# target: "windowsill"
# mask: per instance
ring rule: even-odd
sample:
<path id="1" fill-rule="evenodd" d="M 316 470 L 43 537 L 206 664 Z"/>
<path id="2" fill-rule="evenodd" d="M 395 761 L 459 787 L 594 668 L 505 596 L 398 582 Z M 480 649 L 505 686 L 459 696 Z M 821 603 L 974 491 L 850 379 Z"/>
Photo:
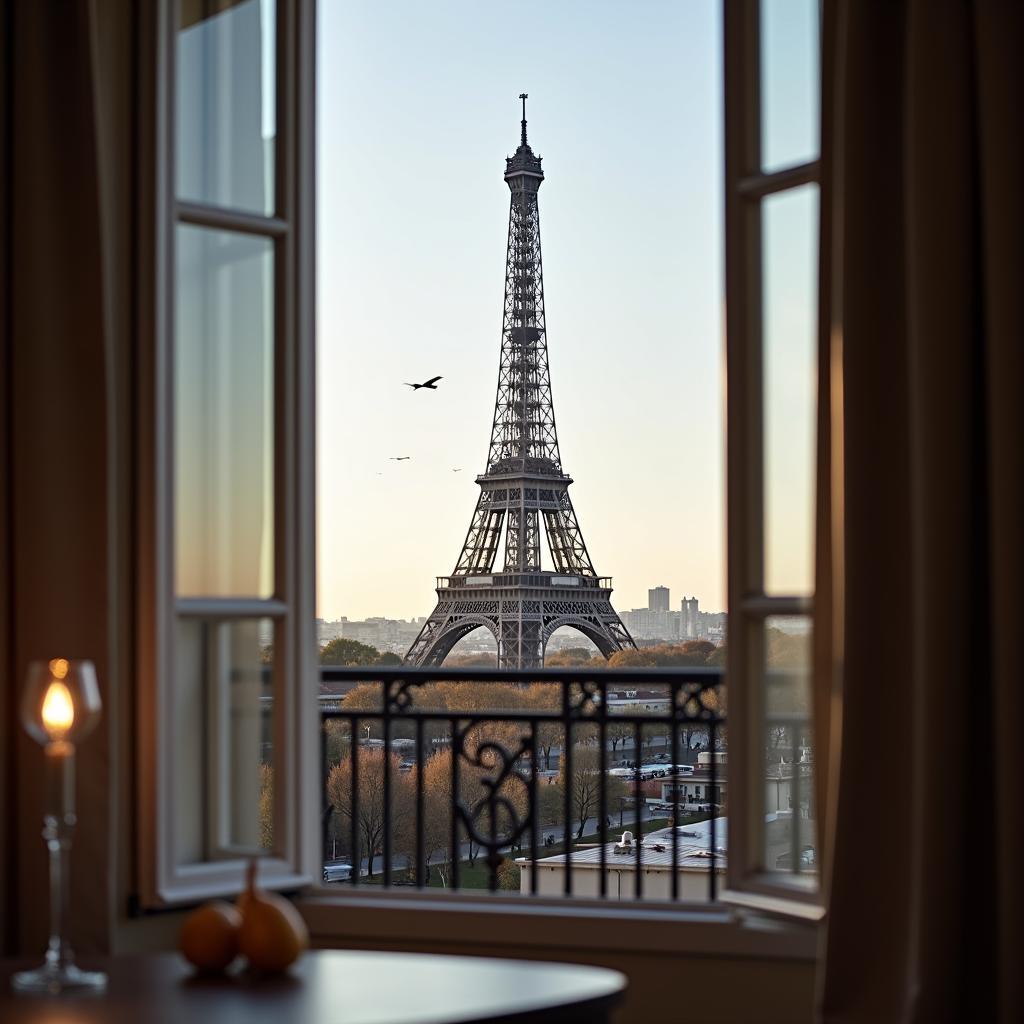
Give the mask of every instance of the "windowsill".
<path id="1" fill-rule="evenodd" d="M 564 901 L 538 898 L 486 897 L 479 899 L 456 894 L 351 892 L 340 894 L 317 891 L 296 901 L 315 942 L 374 943 L 392 946 L 467 945 L 492 955 L 517 946 L 534 950 L 644 953 L 814 961 L 817 953 L 817 924 L 780 920 L 750 910 L 724 906 L 643 906 L 601 903 L 591 900 Z"/>

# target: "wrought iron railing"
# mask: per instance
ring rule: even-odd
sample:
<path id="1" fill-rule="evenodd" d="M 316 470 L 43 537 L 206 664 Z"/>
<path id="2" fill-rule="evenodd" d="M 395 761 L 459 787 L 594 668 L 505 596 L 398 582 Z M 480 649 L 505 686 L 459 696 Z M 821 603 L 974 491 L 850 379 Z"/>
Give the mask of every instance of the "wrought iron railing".
<path id="1" fill-rule="evenodd" d="M 684 859 L 692 871 L 706 871 L 706 899 L 714 900 L 724 860 L 721 831 L 723 767 L 715 753 L 725 748 L 724 677 L 714 668 L 505 670 L 465 668 L 322 668 L 320 675 L 325 683 L 358 685 L 339 706 L 322 709 L 323 816 L 325 853 L 340 843 L 351 870 L 344 884 L 413 885 L 423 890 L 434 867 L 443 865 L 447 887 L 459 890 L 475 848 L 484 864 L 487 890 L 502 888 L 502 866 L 511 863 L 530 873 L 526 892 L 538 894 L 542 866 L 559 869 L 563 894 L 574 895 L 574 861 L 597 869 L 596 897 L 611 897 L 609 870 L 631 868 L 634 898 L 644 899 L 645 859 L 669 871 L 665 896 L 673 900 L 684 898 L 680 880 Z M 665 828 L 644 837 L 645 815 L 643 750 L 656 741 L 661 733 L 660 762 L 668 779 Z M 541 695 L 531 706 L 453 706 L 437 698 L 439 684 L 485 684 L 505 692 Z M 697 811 L 707 822 L 699 849 L 690 842 L 685 822 L 696 809 L 680 792 L 692 774 L 685 763 L 694 759 L 694 736 L 700 749 L 712 752 L 702 772 L 707 799 Z M 541 787 L 549 784 L 551 750 L 557 751 L 562 850 L 551 850 L 558 830 L 542 821 Z M 609 695 L 625 690 L 659 691 L 665 695 L 654 710 L 609 705 Z M 608 775 L 619 742 L 627 751 L 631 740 L 634 754 L 630 771 Z M 611 833 L 612 811 L 633 835 L 632 844 Z M 444 849 L 438 850 L 438 790 L 442 799 Z M 596 835 L 583 835 L 589 816 L 596 818 Z M 582 806 L 583 784 L 590 787 L 591 807 Z"/>

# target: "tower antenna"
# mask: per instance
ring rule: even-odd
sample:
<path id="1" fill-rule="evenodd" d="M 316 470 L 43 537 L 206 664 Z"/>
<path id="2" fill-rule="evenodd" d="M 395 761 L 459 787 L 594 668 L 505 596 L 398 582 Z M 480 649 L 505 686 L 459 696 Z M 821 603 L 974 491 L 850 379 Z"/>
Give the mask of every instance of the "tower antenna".
<path id="1" fill-rule="evenodd" d="M 525 108 L 525 104 L 528 94 L 523 93 L 518 95 L 522 102 L 521 140 L 523 146 L 527 145 L 527 125 Z"/>

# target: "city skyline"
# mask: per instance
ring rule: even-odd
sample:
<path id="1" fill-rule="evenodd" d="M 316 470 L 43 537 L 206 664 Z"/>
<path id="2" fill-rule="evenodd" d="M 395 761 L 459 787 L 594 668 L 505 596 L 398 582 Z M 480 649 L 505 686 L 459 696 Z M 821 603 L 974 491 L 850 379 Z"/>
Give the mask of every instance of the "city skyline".
<path id="1" fill-rule="evenodd" d="M 320 77 L 318 387 L 318 615 L 330 619 L 388 613 L 404 620 L 428 615 L 435 602 L 434 577 L 450 574 L 465 536 L 467 507 L 479 491 L 473 479 L 484 470 L 501 336 L 500 316 L 508 198 L 500 173 L 517 140 L 518 92 L 530 92 L 531 143 L 545 160 L 544 255 L 552 382 L 565 469 L 576 481 L 572 499 L 585 511 L 587 542 L 596 566 L 613 578 L 615 608 L 643 608 L 651 579 L 678 579 L 708 607 L 724 608 L 724 532 L 719 4 L 651 4 L 627 17 L 611 4 L 558 6 L 528 3 L 523 13 L 537 24 L 536 42 L 524 56 L 503 31 L 501 14 L 458 3 L 431 10 L 322 5 Z M 402 384 L 441 374 L 438 391 L 413 391 Z M 374 56 L 386 50 L 394 78 L 381 82 Z"/>

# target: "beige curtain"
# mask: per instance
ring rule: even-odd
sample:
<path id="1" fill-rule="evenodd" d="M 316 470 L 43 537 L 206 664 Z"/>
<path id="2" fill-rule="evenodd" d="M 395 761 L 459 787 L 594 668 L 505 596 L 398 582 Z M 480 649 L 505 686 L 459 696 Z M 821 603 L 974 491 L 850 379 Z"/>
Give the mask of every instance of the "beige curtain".
<path id="1" fill-rule="evenodd" d="M 835 88 L 834 129 L 824 161 L 835 214 L 836 302 L 842 313 L 845 660 L 838 782 L 833 792 L 828 874 L 829 910 L 821 978 L 821 1019 L 831 1022 L 1024 1021 L 1024 659 L 1024 393 L 1024 3 L 978 0 L 835 0 L 825 66 Z"/>

